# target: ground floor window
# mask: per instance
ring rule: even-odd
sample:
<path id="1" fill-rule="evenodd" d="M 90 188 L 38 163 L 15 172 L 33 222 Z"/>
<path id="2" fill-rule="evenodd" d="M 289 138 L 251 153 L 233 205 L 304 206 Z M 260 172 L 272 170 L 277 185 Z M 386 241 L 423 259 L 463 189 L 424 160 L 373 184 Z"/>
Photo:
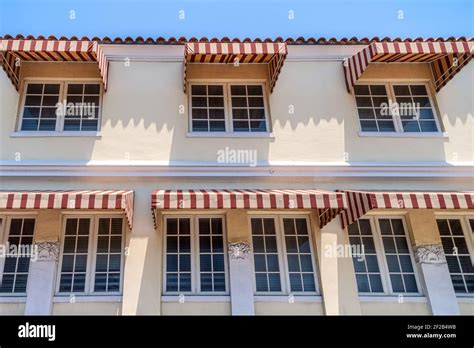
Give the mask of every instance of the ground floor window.
<path id="1" fill-rule="evenodd" d="M 178 293 L 204 294 L 208 293 L 217 294 L 224 294 L 228 293 L 227 276 L 227 266 L 225 242 L 224 222 L 222 216 L 166 216 L 165 221 L 165 230 L 164 291 L 169 294 Z"/>
<path id="2" fill-rule="evenodd" d="M 308 220 L 306 217 L 259 217 L 255 216 L 250 219 L 252 239 L 255 279 L 255 293 L 317 293 L 314 268 L 314 256 Z"/>
<path id="3" fill-rule="evenodd" d="M 454 289 L 457 294 L 474 294 L 474 250 L 473 246 L 474 216 L 469 217 L 458 217 L 438 218 L 437 223 L 442 243 Z"/>
<path id="4" fill-rule="evenodd" d="M 121 289 L 124 247 L 124 225 L 122 217 L 114 216 L 73 216 L 65 218 L 62 245 L 58 289 L 58 293 L 77 293 L 81 294 L 102 293 L 120 293 Z"/>
<path id="5" fill-rule="evenodd" d="M 35 218 L 31 217 L 10 217 L 6 218 L 0 218 L 0 240 L 8 253 L 5 257 L 0 257 L 0 293 L 5 294 L 25 295 L 26 292 L 30 263 L 35 225 Z"/>
<path id="6" fill-rule="evenodd" d="M 359 294 L 387 294 L 391 295 L 402 294 L 416 294 L 420 293 L 413 255 L 404 219 L 400 217 L 373 217 L 360 219 L 347 227 L 351 245 L 356 247 L 355 250 L 361 250 L 361 253 L 357 253 L 352 256 Z"/>

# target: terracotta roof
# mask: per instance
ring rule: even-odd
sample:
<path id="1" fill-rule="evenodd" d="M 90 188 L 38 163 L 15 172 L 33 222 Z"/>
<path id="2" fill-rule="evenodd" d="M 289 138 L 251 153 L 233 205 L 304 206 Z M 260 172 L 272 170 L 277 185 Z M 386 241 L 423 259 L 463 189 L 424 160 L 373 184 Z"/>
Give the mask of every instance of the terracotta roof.
<path id="1" fill-rule="evenodd" d="M 209 39 L 205 37 L 198 38 L 194 37 L 189 38 L 183 37 L 176 38 L 174 37 L 166 38 L 162 37 L 152 38 L 151 37 L 145 38 L 139 36 L 135 38 L 129 37 L 122 38 L 122 37 L 111 38 L 106 36 L 102 38 L 96 37 L 78 37 L 74 36 L 68 37 L 62 36 L 58 38 L 54 36 L 34 36 L 30 35 L 26 36 L 20 35 L 13 36 L 9 35 L 4 35 L 1 39 L 19 39 L 42 40 L 48 39 L 55 40 L 88 40 L 97 41 L 104 44 L 151 44 L 181 45 L 187 42 L 285 42 L 290 45 L 365 45 L 371 42 L 407 42 L 420 41 L 424 42 L 435 41 L 473 41 L 473 38 L 460 37 L 436 38 L 398 38 L 393 38 L 386 37 L 382 38 L 376 37 L 369 38 L 365 37 L 360 39 L 356 37 L 339 39 L 335 38 L 317 38 L 311 37 L 307 38 L 303 37 L 293 38 L 289 37 L 285 39 L 281 37 L 271 38 L 257 38 L 253 39 L 249 38 L 242 39 L 236 38 L 231 39 L 227 37 Z"/>

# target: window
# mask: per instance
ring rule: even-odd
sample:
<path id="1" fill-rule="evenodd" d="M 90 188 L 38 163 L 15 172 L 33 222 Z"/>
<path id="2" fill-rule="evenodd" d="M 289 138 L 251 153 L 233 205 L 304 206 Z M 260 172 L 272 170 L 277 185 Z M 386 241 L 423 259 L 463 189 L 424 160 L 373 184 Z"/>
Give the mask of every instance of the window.
<path id="1" fill-rule="evenodd" d="M 86 216 L 82 217 L 70 217 L 66 218 L 63 238 L 58 293 L 81 293 L 85 294 L 96 293 L 119 293 L 121 289 L 121 281 L 123 258 L 123 248 L 124 238 L 123 219 L 119 217 L 95 217 Z"/>
<path id="2" fill-rule="evenodd" d="M 5 258 L 0 258 L 1 281 L 0 286 L 0 293 L 7 294 L 26 294 L 28 275 L 30 265 L 31 251 L 35 226 L 35 218 L 10 218 L 8 233 L 5 239 L 5 244 L 9 253 Z"/>
<path id="3" fill-rule="evenodd" d="M 438 227 L 445 255 L 455 292 L 459 294 L 470 294 L 474 293 L 474 269 L 473 260 L 469 250 L 468 239 L 463 230 L 463 221 L 459 218 L 450 218 L 448 219 L 437 219 Z M 474 224 L 474 219 L 467 219 L 472 232 L 472 228 Z"/>
<path id="4" fill-rule="evenodd" d="M 410 247 L 403 219 L 399 218 L 392 218 L 372 217 L 368 219 L 360 219 L 348 227 L 349 238 L 352 248 L 361 248 L 361 254 L 353 255 L 353 262 L 359 294 L 398 294 L 402 293 L 409 294 L 419 294 L 418 282 L 414 267 L 414 261 Z M 375 235 L 373 231 L 378 231 Z"/>
<path id="5" fill-rule="evenodd" d="M 281 217 L 252 217 L 251 222 L 252 238 L 255 278 L 255 289 L 257 293 L 316 293 L 316 288 L 312 247 L 307 218 Z"/>
<path id="6" fill-rule="evenodd" d="M 101 97 L 101 84 L 91 82 L 85 83 L 62 81 L 50 82 L 27 82 L 25 87 L 24 100 L 19 128 L 22 131 L 98 131 Z"/>
<path id="7" fill-rule="evenodd" d="M 414 266 L 412 256 L 408 244 L 408 240 L 405 231 L 403 220 L 398 218 L 387 218 L 378 220 L 386 260 L 391 284 L 392 292 L 397 293 L 417 293 L 418 289 L 414 271 Z"/>
<path id="8" fill-rule="evenodd" d="M 264 84 L 249 84 L 223 83 L 221 84 L 191 84 L 190 110 L 191 124 L 191 128 L 192 132 L 268 132 L 266 106 L 264 88 Z"/>
<path id="9" fill-rule="evenodd" d="M 165 283 L 164 288 L 166 293 L 219 293 L 223 294 L 227 292 L 227 277 L 226 272 L 227 266 L 225 246 L 225 236 L 223 222 L 223 218 L 215 216 L 197 216 L 193 217 L 165 217 Z"/>
<path id="10" fill-rule="evenodd" d="M 439 131 L 436 116 L 426 84 L 407 84 L 395 83 L 377 84 L 360 84 L 354 86 L 354 90 L 360 123 L 362 132 L 402 132 L 406 133 L 435 132 Z"/>
<path id="11" fill-rule="evenodd" d="M 382 278 L 373 235 L 370 220 L 366 219 L 361 219 L 348 226 L 349 239 L 351 246 L 358 248 L 355 250 L 363 250 L 363 255 L 352 255 L 353 263 L 355 271 L 357 284 L 359 293 L 383 293 L 384 291 L 382 283 Z"/>

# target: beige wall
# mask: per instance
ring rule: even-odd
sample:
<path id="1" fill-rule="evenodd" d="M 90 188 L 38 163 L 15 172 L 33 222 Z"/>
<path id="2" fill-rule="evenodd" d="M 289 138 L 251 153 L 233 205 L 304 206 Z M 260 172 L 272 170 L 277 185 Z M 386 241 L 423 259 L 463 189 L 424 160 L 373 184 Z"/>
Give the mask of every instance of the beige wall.
<path id="1" fill-rule="evenodd" d="M 255 301 L 255 309 L 256 315 L 324 315 L 324 310 L 322 302 L 297 302 L 298 300 L 297 298 L 294 303 L 284 302 L 276 302 L 268 301 L 263 302 Z"/>
<path id="2" fill-rule="evenodd" d="M 121 303 L 93 302 L 78 302 L 74 303 L 53 303 L 53 315 L 121 315 Z"/>
<path id="3" fill-rule="evenodd" d="M 403 303 L 399 303 L 395 301 L 396 302 L 361 302 L 361 307 L 362 315 L 431 315 L 431 311 L 428 303 L 407 302 Z"/>
<path id="4" fill-rule="evenodd" d="M 25 311 L 25 303 L 0 303 L 0 315 L 24 315 Z"/>
<path id="5" fill-rule="evenodd" d="M 355 99 L 346 90 L 340 60 L 292 60 L 290 54 L 283 68 L 274 91 L 269 98 L 274 138 L 229 138 L 224 141 L 220 138 L 188 138 L 188 115 L 179 113 L 180 106 L 187 106 L 187 98 L 183 91 L 183 64 L 179 61 L 155 61 L 131 60 L 129 66 L 122 61 L 111 61 L 109 69 L 109 87 L 103 98 L 101 137 L 76 138 L 15 138 L 9 137 L 15 128 L 17 114 L 18 94 L 4 73 L 0 74 L 1 103 L 0 108 L 0 160 L 15 160 L 15 154 L 21 154 L 21 161 L 87 161 L 91 160 L 198 161 L 217 162 L 217 150 L 224 147 L 257 150 L 258 161 L 340 162 L 346 160 L 351 163 L 368 161 L 377 162 L 473 162 L 473 92 L 472 88 L 473 62 L 466 67 L 436 95 L 440 114 L 447 137 L 419 138 L 360 137 Z M 411 76 L 418 78 L 429 78 L 426 66 L 420 64 L 408 65 L 399 64 L 387 65 L 376 64 L 368 68 L 365 78 L 380 77 L 403 78 Z M 191 76 L 201 76 L 205 70 L 216 69 L 219 76 L 225 76 L 224 69 L 234 77 L 244 77 L 254 70 L 258 79 L 263 73 L 262 68 L 253 66 L 231 67 L 213 67 L 207 65 L 201 68 L 190 67 Z M 58 75 L 97 76 L 93 64 L 55 63 Z M 37 63 L 49 69 L 29 67 L 25 64 L 25 75 L 49 74 L 50 68 L 48 63 Z M 294 107 L 294 115 L 288 112 L 290 106 Z M 235 68 L 245 73 L 235 75 Z"/>
<path id="6" fill-rule="evenodd" d="M 474 315 L 474 303 L 470 302 L 472 303 L 459 303 L 459 306 L 461 315 Z"/>
<path id="7" fill-rule="evenodd" d="M 162 315 L 231 315 L 231 310 L 230 303 L 212 302 L 204 301 L 206 302 L 186 302 L 184 303 L 174 302 L 172 303 L 168 302 L 162 303 Z"/>

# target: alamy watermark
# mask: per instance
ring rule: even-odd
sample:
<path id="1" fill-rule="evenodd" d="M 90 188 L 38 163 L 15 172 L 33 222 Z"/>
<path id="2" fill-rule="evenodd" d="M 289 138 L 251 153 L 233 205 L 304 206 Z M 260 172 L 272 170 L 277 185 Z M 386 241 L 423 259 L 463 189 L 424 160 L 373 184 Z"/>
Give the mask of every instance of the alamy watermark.
<path id="1" fill-rule="evenodd" d="M 39 255 L 38 246 L 34 244 L 21 244 L 19 245 L 7 243 L 3 244 L 0 244 L 0 259 L 10 257 L 29 258 L 33 262 L 37 262 Z"/>
<path id="2" fill-rule="evenodd" d="M 237 165 L 235 164 L 243 165 L 247 165 L 254 168 L 257 164 L 257 150 L 241 149 L 232 149 L 228 147 L 223 148 L 225 149 L 219 149 L 217 152 L 217 162 L 221 164 L 226 164 Z"/>
<path id="3" fill-rule="evenodd" d="M 59 102 L 55 105 L 56 107 L 56 115 L 61 117 L 67 116 L 86 117 L 91 119 L 97 116 L 95 113 L 97 109 L 95 102 L 80 102 L 76 103 L 70 102 L 69 103 L 65 100 L 61 101 L 63 102 Z"/>
<path id="4" fill-rule="evenodd" d="M 420 110 L 421 108 L 420 103 L 411 103 L 401 102 L 401 103 L 389 101 L 389 103 L 384 102 L 380 104 L 381 109 L 380 110 L 380 115 L 389 117 L 392 115 L 398 115 L 401 117 L 411 117 L 415 120 L 420 118 Z"/>
<path id="5" fill-rule="evenodd" d="M 365 252 L 364 245 L 354 244 L 341 244 L 334 243 L 327 245 L 325 245 L 324 252 L 325 257 L 330 258 L 356 258 L 360 262 L 365 261 Z"/>

